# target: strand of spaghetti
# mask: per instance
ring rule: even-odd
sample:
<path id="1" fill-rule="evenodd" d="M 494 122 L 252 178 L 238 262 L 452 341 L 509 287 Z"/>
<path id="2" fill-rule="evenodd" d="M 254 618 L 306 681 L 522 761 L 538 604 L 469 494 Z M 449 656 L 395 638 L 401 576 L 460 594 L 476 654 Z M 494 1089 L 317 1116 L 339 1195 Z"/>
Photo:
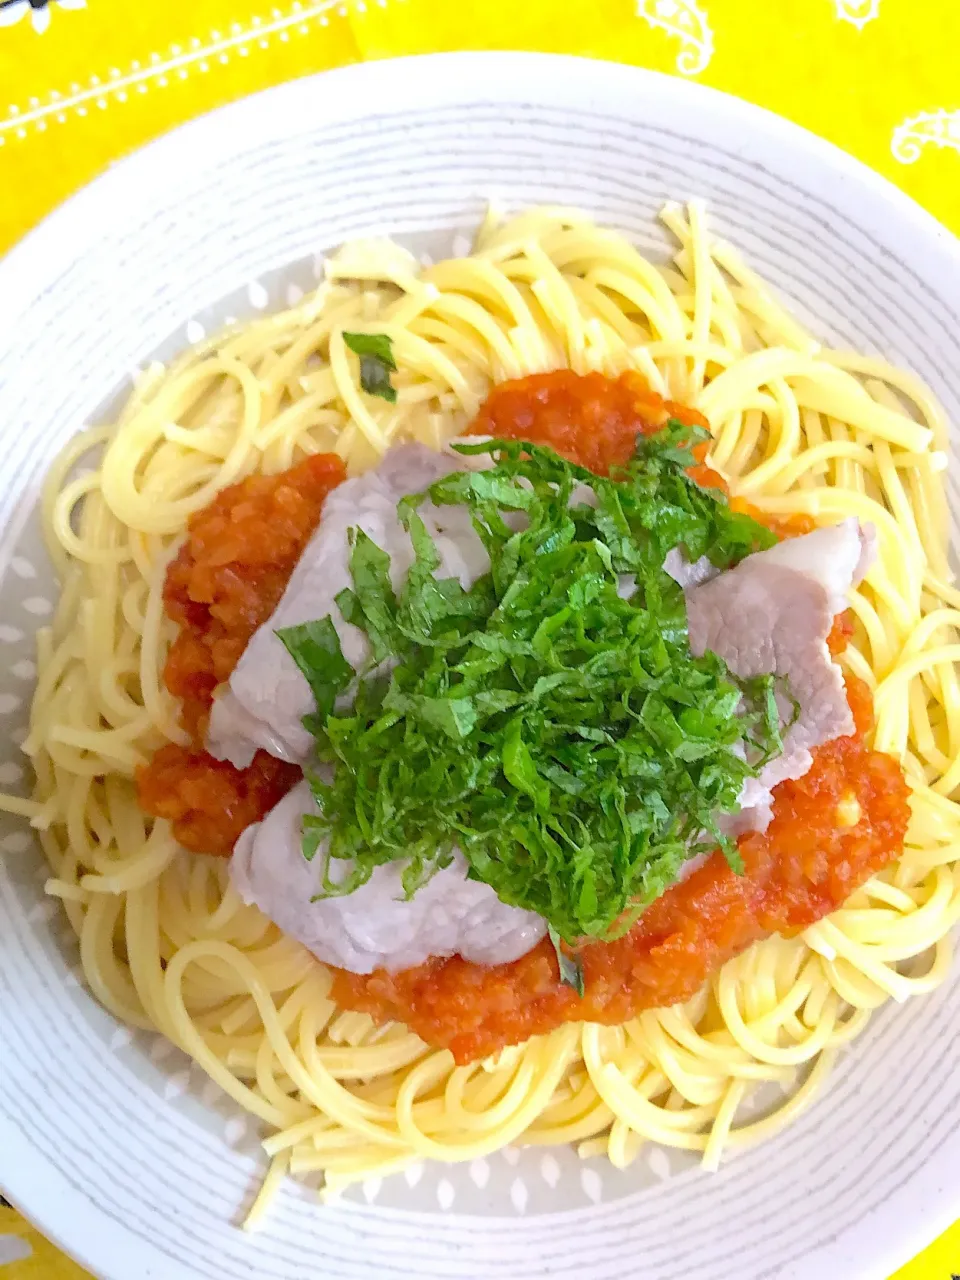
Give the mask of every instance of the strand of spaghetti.
<path id="1" fill-rule="evenodd" d="M 728 1087 L 713 1123 L 703 1150 L 702 1167 L 707 1171 L 715 1171 L 719 1168 L 721 1153 L 729 1138 L 736 1111 L 743 1099 L 746 1086 L 743 1081 L 732 1081 Z"/>
<path id="2" fill-rule="evenodd" d="M 874 468 L 874 454 L 868 446 L 848 441 L 826 441 L 811 447 L 798 451 L 794 457 L 777 469 L 771 469 L 763 483 L 765 490 L 771 494 L 784 494 L 801 483 L 809 473 L 821 473 L 831 459 L 845 457 L 867 468 Z M 755 471 L 750 478 L 752 487 L 758 487 L 755 483 L 756 475 Z M 900 455 L 900 457 L 921 458 L 926 455 Z"/>
<path id="3" fill-rule="evenodd" d="M 960 663 L 960 643 L 936 646 L 901 660 L 899 664 L 878 684 L 875 699 L 878 705 L 895 692 L 898 686 L 912 679 L 922 672 L 933 666 L 940 664 L 949 665 Z"/>
<path id="4" fill-rule="evenodd" d="M 706 387 L 696 402 L 696 407 L 709 418 L 721 418 L 732 410 L 737 402 L 747 398 L 775 378 L 800 380 L 800 384 L 793 387 L 798 403 L 835 417 L 857 429 L 909 450 L 918 452 L 926 449 L 932 440 L 932 430 L 920 426 L 905 416 L 877 405 L 856 382 L 840 372 L 800 352 L 784 348 L 773 348 L 753 353 L 720 374 Z"/>
<path id="5" fill-rule="evenodd" d="M 616 1118 L 611 1125 L 606 1145 L 606 1156 L 614 1168 L 624 1170 L 630 1166 L 643 1142 L 642 1138 L 634 1133 L 622 1120 Z"/>
<path id="6" fill-rule="evenodd" d="M 511 1143 L 524 1132 L 552 1095 L 574 1051 L 578 1033 L 577 1026 L 567 1026 L 559 1029 L 548 1038 L 550 1047 L 542 1042 L 530 1050 L 531 1059 L 511 1100 L 510 1112 L 493 1132 L 472 1141 L 459 1139 L 442 1143 L 429 1138 L 418 1124 L 415 1113 L 417 1095 L 424 1081 L 423 1066 L 414 1069 L 401 1085 L 396 1100 L 396 1117 L 399 1130 L 410 1147 L 422 1155 L 447 1162 L 478 1158 Z"/>
<path id="7" fill-rule="evenodd" d="M 384 1177 L 402 1171 L 416 1162 L 418 1158 L 414 1153 L 385 1159 L 381 1158 L 370 1158 L 362 1151 L 346 1170 L 342 1169 L 325 1171 L 324 1185 L 319 1192 L 321 1202 L 328 1203 L 335 1199 L 350 1186 L 374 1177 Z"/>
<path id="8" fill-rule="evenodd" d="M 118 861 L 109 873 L 82 875 L 78 884 L 89 893 L 119 894 L 142 887 L 160 875 L 177 854 L 178 847 L 165 824 L 158 823 L 154 826 L 142 852 L 122 861 Z"/>
<path id="9" fill-rule="evenodd" d="M 772 294 L 766 284 L 744 261 L 736 249 L 725 241 L 715 241 L 712 247 L 713 256 L 719 267 L 729 274 L 739 287 L 731 290 L 732 295 L 739 306 L 765 319 L 779 334 L 780 340 L 800 351 L 810 354 L 819 353 L 820 345 L 782 306 Z"/>
<path id="10" fill-rule="evenodd" d="M 289 1158 L 284 1152 L 272 1158 L 268 1171 L 254 1200 L 242 1224 L 245 1230 L 253 1230 L 260 1226 L 268 1205 L 275 1195 L 289 1167 Z"/>
<path id="11" fill-rule="evenodd" d="M 429 1049 L 420 1038 L 411 1032 L 393 1039 L 370 1046 L 342 1048 L 336 1047 L 318 1049 L 318 1058 L 333 1077 L 339 1080 L 355 1078 L 364 1079 L 402 1069 L 420 1059 Z"/>
<path id="12" fill-rule="evenodd" d="M 730 419 L 734 427 L 738 418 L 742 424 L 739 428 L 740 438 L 733 443 L 726 466 L 727 478 L 732 481 L 731 488 L 735 493 L 736 485 L 736 478 L 747 469 L 750 459 L 758 450 L 764 426 L 764 413 L 761 407 L 745 406 L 741 413 Z"/>
<path id="13" fill-rule="evenodd" d="M 598 1091 L 611 1111 L 644 1138 L 672 1147 L 694 1151 L 704 1151 L 708 1135 L 701 1131 L 701 1127 L 712 1122 L 715 1114 L 712 1110 L 698 1107 L 675 1111 L 668 1111 L 647 1100 L 640 1092 L 628 1083 L 619 1067 L 612 1063 L 605 1063 L 597 1074 L 591 1074 Z"/>
<path id="14" fill-rule="evenodd" d="M 722 972 L 715 981 L 718 1004 L 725 1023 L 734 1037 L 755 1058 L 759 1061 L 781 1066 L 794 1066 L 816 1055 L 825 1045 L 833 1029 L 838 1010 L 837 1002 L 830 992 L 824 1002 L 824 1012 L 811 1029 L 809 1036 L 798 1045 L 780 1046 L 771 1043 L 757 1035 L 744 1020 L 740 1012 L 737 987 L 728 975 Z"/>
<path id="15" fill-rule="evenodd" d="M 776 1080 L 782 1078 L 783 1072 L 780 1065 L 754 1060 L 734 1038 L 727 1045 L 720 1045 L 701 1036 L 687 1023 L 667 1023 L 662 1013 L 673 1011 L 649 1011 L 652 1016 L 643 1015 L 646 1042 L 650 1043 L 657 1034 L 651 1027 L 658 1024 L 659 1035 L 666 1035 L 668 1026 L 671 1037 L 678 1040 L 699 1063 L 701 1070 L 711 1063 L 716 1076 L 729 1076 L 747 1080 Z M 762 1019 L 755 1024 L 759 1034 L 773 1035 L 810 994 L 811 983 L 795 983 L 784 999 Z"/>
<path id="16" fill-rule="evenodd" d="M 575 1144 L 609 1129 L 616 1116 L 599 1097 L 589 1078 L 583 1088 L 562 1104 L 548 1106 L 533 1122 L 523 1135 L 524 1141 L 537 1145 L 560 1145 Z"/>
<path id="17" fill-rule="evenodd" d="M 918 904 L 907 914 L 889 913 L 873 908 L 854 911 L 841 909 L 833 918 L 834 925 L 844 933 L 851 944 L 868 947 L 873 958 L 884 963 L 896 962 L 917 955 L 919 946 L 927 945 L 930 939 L 945 936 L 952 924 L 951 911 L 955 895 L 952 873 L 949 867 L 941 865 L 932 869 L 933 887 L 925 902 Z"/>
<path id="18" fill-rule="evenodd" d="M 221 944 L 205 943 L 199 940 L 179 950 L 168 964 L 164 980 L 173 1024 L 177 1030 L 179 1043 L 220 1086 L 243 1107 L 278 1129 L 282 1129 L 305 1118 L 310 1109 L 292 1102 L 282 1109 L 264 1099 L 259 1093 L 242 1084 L 220 1061 L 196 1030 L 182 997 L 181 982 L 183 972 L 197 951 L 215 946 L 222 949 L 220 955 L 229 950 Z M 275 1006 L 259 980 L 253 967 L 248 965 L 244 971 L 251 993 L 256 1001 L 268 1035 L 270 1031 L 267 1008 L 276 1016 Z M 286 1038 L 282 1031 L 278 1031 L 279 1038 L 285 1042 Z"/>
<path id="19" fill-rule="evenodd" d="M 537 335 L 533 356 L 539 365 L 546 365 L 548 354 L 547 340 L 541 332 L 520 290 L 510 278 L 508 272 L 480 258 L 448 260 L 427 269 L 423 275 L 424 282 L 434 287 L 442 294 L 462 294 L 483 299 L 489 303 L 493 314 L 505 313 L 507 320 L 507 331 L 518 329 Z M 525 366 L 519 365 L 521 371 L 526 372 Z"/>
<path id="20" fill-rule="evenodd" d="M 725 1141 L 732 1148 L 745 1147 L 765 1140 L 780 1131 L 784 1123 L 789 1124 L 810 1104 L 836 1061 L 836 1051 L 828 1047 L 818 1055 L 801 1085 L 771 1114 L 759 1120 L 729 1130 Z"/>
<path id="21" fill-rule="evenodd" d="M 452 391 L 466 420 L 472 418 L 479 408 L 482 397 L 478 396 L 456 364 L 433 344 L 408 331 L 399 330 L 394 334 L 387 334 L 393 338 L 397 360 Z"/>
<path id="22" fill-rule="evenodd" d="M 475 1072 L 474 1065 L 455 1068 L 447 1078 L 442 1105 L 444 1122 L 449 1116 L 453 1129 L 469 1132 L 495 1129 L 506 1123 L 529 1093 L 536 1076 L 537 1066 L 535 1053 L 527 1051 L 506 1069 L 492 1073 L 487 1082 L 486 1098 L 481 1100 L 481 1105 L 474 1114 L 464 1102 L 464 1093 Z M 424 1109 L 421 1103 L 417 1117 L 423 1123 L 419 1112 Z"/>
<path id="23" fill-rule="evenodd" d="M 699 201 L 691 201 L 688 208 L 690 271 L 694 285 L 694 315 L 691 335 L 694 342 L 705 342 L 713 326 L 712 295 L 711 279 L 712 267 L 703 219 L 703 207 Z M 687 384 L 687 393 L 692 401 L 703 388 L 706 361 L 699 357 L 694 360 L 692 372 Z"/>
<path id="24" fill-rule="evenodd" d="M 932 432 L 936 447 L 942 450 L 947 448 L 949 443 L 949 427 L 941 407 L 921 380 L 907 370 L 901 369 L 879 358 L 848 351 L 824 349 L 820 353 L 820 358 L 826 362 L 853 374 L 878 380 L 895 388 L 913 403 Z"/>
<path id="25" fill-rule="evenodd" d="M 100 490 L 100 476 L 94 472 L 79 476 L 65 484 L 57 496 L 50 517 L 57 541 L 67 555 L 82 562 L 99 565 L 119 564 L 130 558 L 129 550 L 125 545 L 101 546 L 94 541 L 74 533 L 72 523 L 76 509 L 82 504 L 85 515 L 94 507 L 90 497 Z"/>
<path id="26" fill-rule="evenodd" d="M 0 793 L 0 811 L 6 812 L 16 816 L 23 817 L 33 821 L 41 816 L 44 810 L 44 805 L 36 799 L 31 799 Z"/>
<path id="27" fill-rule="evenodd" d="M 621 352 L 641 346 L 649 336 L 631 317 L 627 316 L 609 295 L 595 284 L 578 274 L 573 275 L 565 271 L 565 278 L 584 315 L 589 317 L 589 324 L 597 324 L 609 344 L 611 352 Z M 657 370 L 657 379 L 661 376 Z"/>
<path id="28" fill-rule="evenodd" d="M 696 1106 L 716 1104 L 723 1095 L 726 1084 L 725 1076 L 716 1072 L 696 1073 L 696 1060 L 688 1056 L 685 1062 L 680 1052 L 670 1048 L 665 1036 L 644 1036 L 648 1059 L 661 1071 L 676 1091 L 687 1101 Z"/>
<path id="29" fill-rule="evenodd" d="M 126 524 L 142 532 L 173 534 L 181 530 L 190 514 L 208 504 L 218 491 L 243 475 L 253 456 L 253 441 L 260 418 L 261 394 L 259 382 L 248 366 L 229 356 L 221 355 L 210 359 L 189 374 L 188 390 L 194 392 L 197 386 L 221 374 L 228 374 L 238 382 L 243 396 L 243 415 L 235 441 L 223 463 L 212 472 L 209 479 L 190 484 L 186 495 L 161 502 L 149 491 L 151 477 L 156 477 L 165 455 L 162 451 L 154 456 L 139 485 L 137 481 L 138 463 L 142 454 L 131 449 L 122 434 L 115 436 L 108 446 L 101 475 L 104 497 L 115 514 Z M 154 402 L 145 413 L 147 420 L 136 419 L 128 427 L 141 451 L 148 453 L 161 436 L 166 421 L 176 419 L 180 405 Z M 182 401 L 188 396 L 178 388 L 179 394 L 166 400 Z"/>
<path id="30" fill-rule="evenodd" d="M 585 373 L 586 330 L 584 320 L 567 280 L 536 239 L 531 239 L 526 246 L 524 257 L 524 274 L 528 288 L 562 344 L 562 357 L 565 364 L 577 373 Z M 511 277 L 516 281 L 518 274 L 515 264 L 511 271 Z"/>
<path id="31" fill-rule="evenodd" d="M 778 427 L 776 448 L 752 469 L 744 472 L 738 478 L 737 486 L 739 494 L 747 495 L 763 488 L 770 477 L 777 474 L 795 454 L 801 442 L 801 418 L 797 401 L 790 387 L 782 378 L 770 378 L 769 386 L 777 406 L 776 418 Z"/>
<path id="32" fill-rule="evenodd" d="M 85 454 L 103 446 L 113 433 L 113 427 L 104 426 L 87 429 L 78 433 L 65 446 L 54 461 L 44 480 L 41 496 L 40 511 L 45 545 L 58 574 L 62 579 L 70 563 L 70 554 L 60 540 L 54 515 L 59 497 L 70 474 L 78 462 Z"/>
<path id="33" fill-rule="evenodd" d="M 874 957 L 869 949 L 851 940 L 827 918 L 805 931 L 806 936 L 813 935 L 821 939 L 836 955 L 848 961 L 863 975 L 899 1002 L 905 1000 L 909 994 L 909 979 L 899 974 Z"/>

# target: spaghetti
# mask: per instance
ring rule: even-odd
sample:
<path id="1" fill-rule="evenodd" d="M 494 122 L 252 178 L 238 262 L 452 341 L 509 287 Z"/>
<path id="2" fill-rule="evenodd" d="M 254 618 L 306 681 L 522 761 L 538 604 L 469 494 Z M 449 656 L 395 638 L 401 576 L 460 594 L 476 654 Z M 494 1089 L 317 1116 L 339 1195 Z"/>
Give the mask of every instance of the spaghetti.
<path id="1" fill-rule="evenodd" d="M 255 1222 L 283 1174 L 323 1170 L 325 1195 L 424 1158 L 464 1161 L 513 1143 L 573 1143 L 624 1168 L 646 1141 L 697 1151 L 712 1169 L 725 1151 L 768 1138 L 811 1102 L 840 1048 L 861 1033 L 875 1007 L 931 990 L 946 976 L 960 899 L 960 593 L 949 583 L 945 421 L 928 391 L 910 375 L 873 359 L 822 348 L 785 312 L 729 246 L 710 240 L 699 205 L 662 213 L 679 246 L 666 268 L 646 260 L 621 237 L 568 210 L 540 209 L 481 226 L 472 255 L 424 268 L 387 241 L 350 245 L 331 259 L 321 288 L 288 311 L 233 328 L 142 374 L 116 423 L 75 436 L 51 471 L 43 500 L 44 530 L 64 588 L 53 624 L 38 634 L 39 676 L 25 748 L 37 773 L 33 799 L 0 798 L 1 806 L 30 819 L 52 868 L 47 890 L 60 898 L 78 937 L 89 989 L 120 1020 L 165 1034 L 266 1127 L 270 1172 L 249 1218 Z M 639 371 L 656 393 L 696 407 L 713 425 L 712 466 L 767 516 L 830 523 L 852 514 L 877 526 L 880 560 L 850 599 L 857 626 L 843 662 L 873 693 L 876 747 L 900 759 L 911 789 L 911 820 L 902 857 L 855 892 L 842 908 L 794 938 L 770 937 L 723 966 L 688 1002 L 645 1012 L 619 1028 L 574 1023 L 462 1067 L 396 1022 L 381 1027 L 331 1000 L 331 973 L 230 888 L 225 860 L 184 853 L 165 820 L 148 821 L 137 805 L 134 772 L 164 745 L 190 742 L 160 673 L 176 630 L 163 611 L 163 580 L 190 518 L 227 485 L 254 473 L 275 474 L 310 456 L 334 450 L 353 474 L 371 465 L 392 441 L 414 438 L 438 448 L 472 421 L 492 383 L 564 366 L 581 373 Z M 363 396 L 343 330 L 388 334 L 397 363 L 395 404 Z M 786 1100 L 761 1118 L 737 1121 L 741 1102 L 764 1081 L 782 1085 Z"/>

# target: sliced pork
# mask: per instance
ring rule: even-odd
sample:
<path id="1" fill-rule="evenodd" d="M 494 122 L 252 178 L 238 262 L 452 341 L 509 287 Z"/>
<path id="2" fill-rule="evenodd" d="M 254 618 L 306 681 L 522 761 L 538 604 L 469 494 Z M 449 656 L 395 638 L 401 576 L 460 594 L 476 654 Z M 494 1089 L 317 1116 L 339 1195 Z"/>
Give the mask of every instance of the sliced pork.
<path id="1" fill-rule="evenodd" d="M 748 780 L 741 794 L 741 811 L 732 826 L 735 831 L 764 830 L 770 819 L 771 789 L 782 780 L 804 776 L 812 764 L 811 749 L 853 731 L 854 725 L 846 697 L 841 669 L 832 659 L 826 643 L 835 615 L 846 607 L 848 591 L 864 576 L 875 554 L 875 530 L 852 519 L 788 540 L 746 558 L 734 569 L 686 589 L 690 647 L 695 656 L 710 650 L 722 657 L 735 675 L 747 679 L 770 673 L 782 678 L 783 689 L 776 695 L 785 726 L 783 754 L 765 765 L 757 778 Z"/>
<path id="2" fill-rule="evenodd" d="M 664 571 L 685 590 L 695 587 L 717 576 L 719 571 L 705 554 L 693 562 L 689 561 L 680 549 L 676 547 L 667 553 L 663 565 Z"/>
<path id="3" fill-rule="evenodd" d="M 383 967 L 393 972 L 419 965 L 430 957 L 446 957 L 457 954 L 472 962 L 489 965 L 511 962 L 528 952 L 546 932 L 546 923 L 536 914 L 503 904 L 493 889 L 481 882 L 467 879 L 467 862 L 458 851 L 452 864 L 434 875 L 410 900 L 405 900 L 401 880 L 403 865 L 397 861 L 377 868 L 367 883 L 347 896 L 310 901 L 320 888 L 320 856 L 306 862 L 301 851 L 302 816 L 316 811 L 308 784 L 300 783 L 259 823 L 247 828 L 238 841 L 231 864 L 232 881 L 245 902 L 255 904 L 287 934 L 301 942 L 321 960 L 359 974 Z M 333 860 L 331 874 L 336 881 L 349 874 L 353 864 Z"/>
<path id="4" fill-rule="evenodd" d="M 414 558 L 410 540 L 397 515 L 397 503 L 403 496 L 420 491 L 452 471 L 490 466 L 487 454 L 466 458 L 452 451 L 439 452 L 415 443 L 392 448 L 379 467 L 339 486 L 327 497 L 318 529 L 307 546 L 273 615 L 252 637 L 230 679 L 228 690 L 213 703 L 206 748 L 215 756 L 244 768 L 259 746 L 280 759 L 302 763 L 310 751 L 312 740 L 301 719 L 314 709 L 309 685 L 276 635 L 276 630 L 330 616 L 338 633 L 344 657 L 356 671 L 362 669 L 370 656 L 367 638 L 360 629 L 344 621 L 334 599 L 340 591 L 350 586 L 348 529 L 358 527 L 391 556 L 391 580 L 399 589 Z M 435 543 L 441 560 L 437 577 L 457 577 L 466 588 L 489 569 L 489 559 L 464 507 L 423 504 L 418 511 Z"/>
<path id="5" fill-rule="evenodd" d="M 731 834 L 765 827 L 770 820 L 771 790 L 782 779 L 801 777 L 811 766 L 813 747 L 854 729 L 841 673 L 825 645 L 836 614 L 846 606 L 847 592 L 865 573 L 873 554 L 873 530 L 851 519 L 748 557 L 735 569 L 719 574 L 706 558 L 691 564 L 676 550 L 663 566 L 685 588 L 691 650 L 698 655 L 712 649 L 743 679 L 771 673 L 782 678 L 778 701 L 784 726 L 784 753 L 742 788 L 740 813 L 723 820 Z M 480 964 L 506 963 L 526 954 L 546 933 L 546 923 L 535 914 L 503 904 L 489 886 L 467 878 L 467 863 L 461 852 L 409 900 L 404 899 L 401 862 L 380 866 L 365 885 L 345 897 L 310 900 L 320 891 L 320 860 L 306 861 L 301 853 L 302 816 L 316 811 L 308 786 L 303 782 L 239 839 L 230 870 L 238 892 L 324 961 L 360 974 L 382 967 L 395 971 L 454 954 Z M 413 559 L 411 543 L 397 516 L 397 501 L 457 469 L 489 466 L 489 457 L 468 458 L 408 444 L 391 450 L 379 468 L 342 485 L 327 498 L 319 528 L 306 549 L 272 618 L 253 636 L 224 693 L 213 705 L 208 743 L 211 753 L 243 767 L 259 746 L 285 760 L 305 762 L 313 741 L 300 722 L 314 707 L 309 685 L 275 634 L 277 629 L 331 616 L 346 659 L 359 672 L 371 656 L 365 633 L 343 621 L 334 598 L 350 585 L 348 529 L 359 526 L 390 556 L 393 585 L 399 589 Z M 422 504 L 419 511 L 440 553 L 439 577 L 453 576 L 467 587 L 489 568 L 488 557 L 465 509 Z M 352 865 L 334 861 L 332 875 L 347 876 Z M 635 585 L 627 576 L 620 583 L 621 594 L 630 595 Z M 592 491 L 582 486 L 574 501 L 591 501 Z"/>

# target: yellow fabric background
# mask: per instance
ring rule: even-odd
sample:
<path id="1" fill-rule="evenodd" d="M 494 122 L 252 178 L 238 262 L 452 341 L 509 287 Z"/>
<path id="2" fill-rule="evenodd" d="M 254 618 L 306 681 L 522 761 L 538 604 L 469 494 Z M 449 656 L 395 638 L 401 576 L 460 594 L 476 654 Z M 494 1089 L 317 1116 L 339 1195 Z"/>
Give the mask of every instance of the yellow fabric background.
<path id="1" fill-rule="evenodd" d="M 113 160 L 186 119 L 269 84 L 354 61 L 444 50 L 513 48 L 584 54 L 688 76 L 777 111 L 838 144 L 883 174 L 960 234 L 960 3 L 956 0 L 559 0 L 348 0 L 215 0 L 54 0 L 34 12 L 27 0 L 0 4 L 0 252 Z M 13 1212 L 0 1207 L 0 1235 L 17 1234 L 33 1249 L 30 1258 L 0 1267 L 0 1280 L 77 1280 L 84 1275 Z M 960 1280 L 960 1222 L 895 1279 Z"/>

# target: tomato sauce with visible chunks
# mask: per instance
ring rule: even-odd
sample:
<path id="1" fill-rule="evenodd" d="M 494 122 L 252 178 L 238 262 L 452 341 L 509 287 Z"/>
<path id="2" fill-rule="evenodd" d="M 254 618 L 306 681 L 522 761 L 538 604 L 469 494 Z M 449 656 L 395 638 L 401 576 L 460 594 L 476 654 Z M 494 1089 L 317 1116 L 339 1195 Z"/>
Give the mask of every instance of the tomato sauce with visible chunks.
<path id="1" fill-rule="evenodd" d="M 900 853 L 909 814 L 907 785 L 897 761 L 865 745 L 873 711 L 867 686 L 848 676 L 847 690 L 856 725 L 855 733 L 820 747 L 806 777 L 780 784 L 774 792 L 774 818 L 767 832 L 739 839 L 746 874 L 737 877 L 719 853 L 652 904 L 629 933 L 615 943 L 587 945 L 579 952 L 586 982 L 584 999 L 560 981 L 556 957 L 548 940 L 512 964 L 488 967 L 455 958 L 433 961 L 405 972 L 359 975 L 336 970 L 333 993 L 340 1006 L 405 1023 L 430 1044 L 450 1048 L 458 1062 L 468 1062 L 572 1020 L 622 1024 L 641 1010 L 687 1000 L 722 963 L 771 933 L 795 933 L 838 907 L 856 888 Z M 164 746 L 137 777 L 143 809 L 171 820 L 176 837 L 188 850 L 229 855 L 242 828 L 259 819 L 299 780 L 300 770 L 260 752 L 244 771 L 214 759 L 202 749 L 213 691 L 228 678 L 253 633 L 272 613 L 317 523 L 323 499 L 345 477 L 339 457 L 312 457 L 278 477 L 252 477 L 226 489 L 190 521 L 188 539 L 167 575 L 163 602 L 181 629 L 165 664 L 164 683 L 183 703 L 183 721 L 193 740 L 192 747 Z M 629 461 L 637 434 L 652 434 L 672 418 L 690 425 L 708 426 L 696 411 L 661 398 L 634 372 L 613 379 L 562 370 L 505 383 L 492 391 L 470 432 L 541 443 L 601 475 Z M 725 488 L 722 478 L 703 463 L 707 446 L 699 444 L 692 476 L 704 485 Z M 841 652 L 850 634 L 849 618 L 840 616 L 828 641 L 832 652 Z M 809 531 L 812 521 L 770 522 L 784 536 Z"/>

